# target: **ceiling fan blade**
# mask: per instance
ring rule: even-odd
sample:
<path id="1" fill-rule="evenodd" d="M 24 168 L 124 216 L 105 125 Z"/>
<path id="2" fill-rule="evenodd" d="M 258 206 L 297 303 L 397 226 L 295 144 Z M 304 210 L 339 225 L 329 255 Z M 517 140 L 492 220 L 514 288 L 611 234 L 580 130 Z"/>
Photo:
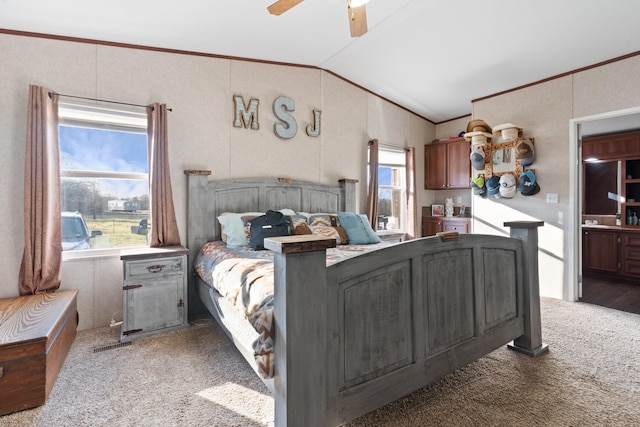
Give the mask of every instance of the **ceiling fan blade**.
<path id="1" fill-rule="evenodd" d="M 292 8 L 304 0 L 279 0 L 267 7 L 270 14 L 276 15 L 280 15 L 285 12 Z"/>
<path id="2" fill-rule="evenodd" d="M 366 13 L 366 9 L 365 5 L 354 7 L 348 6 L 349 22 L 351 37 L 358 37 L 364 34 L 368 31 L 367 24 Z"/>

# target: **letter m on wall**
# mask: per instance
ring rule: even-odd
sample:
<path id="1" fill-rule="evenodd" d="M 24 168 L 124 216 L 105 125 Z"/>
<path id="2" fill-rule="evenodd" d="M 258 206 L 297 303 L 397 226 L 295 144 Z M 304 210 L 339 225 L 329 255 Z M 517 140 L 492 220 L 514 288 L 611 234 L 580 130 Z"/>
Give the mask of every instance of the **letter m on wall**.
<path id="1" fill-rule="evenodd" d="M 238 128 L 242 127 L 257 130 L 259 129 L 258 112 L 259 100 L 252 98 L 249 103 L 248 108 L 245 105 L 243 97 L 238 95 L 233 95 L 234 107 L 234 119 L 233 126 Z"/>

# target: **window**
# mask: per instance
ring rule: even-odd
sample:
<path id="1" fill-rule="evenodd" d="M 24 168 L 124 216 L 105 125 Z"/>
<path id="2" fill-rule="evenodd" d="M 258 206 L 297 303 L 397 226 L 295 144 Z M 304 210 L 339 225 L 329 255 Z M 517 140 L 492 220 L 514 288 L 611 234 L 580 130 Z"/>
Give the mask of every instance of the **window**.
<path id="1" fill-rule="evenodd" d="M 404 231 L 406 218 L 406 154 L 403 149 L 379 147 L 378 186 L 378 230 L 391 230 Z"/>
<path id="2" fill-rule="evenodd" d="M 149 178 L 147 132 L 147 112 L 135 112 L 73 104 L 59 103 L 59 124 L 62 224 L 64 230 L 76 229 L 74 233 L 63 233 L 63 250 L 93 249 L 146 246 L 149 228 Z"/>

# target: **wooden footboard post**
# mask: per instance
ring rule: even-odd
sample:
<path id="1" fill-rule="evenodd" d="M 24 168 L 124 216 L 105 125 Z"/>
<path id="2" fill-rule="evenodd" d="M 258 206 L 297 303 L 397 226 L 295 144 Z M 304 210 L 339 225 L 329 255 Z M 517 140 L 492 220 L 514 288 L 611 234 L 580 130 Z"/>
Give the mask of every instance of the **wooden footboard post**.
<path id="1" fill-rule="evenodd" d="M 533 357 L 540 355 L 548 350 L 548 345 L 542 341 L 539 287 L 538 262 L 538 227 L 543 226 L 545 222 L 539 221 L 518 221 L 504 223 L 505 227 L 511 227 L 510 237 L 523 241 L 524 287 L 524 313 L 525 333 L 508 345 L 509 348 L 523 353 Z"/>
<path id="2" fill-rule="evenodd" d="M 274 262 L 275 366 L 274 374 L 275 406 L 275 427 L 296 426 L 314 427 L 327 425 L 327 392 L 326 388 L 327 342 L 327 318 L 326 249 L 337 245 L 335 240 L 311 235 L 300 235 L 264 239 L 264 247 L 274 252 Z"/>
<path id="3" fill-rule="evenodd" d="M 205 188 L 211 171 L 205 170 L 185 170 L 184 173 L 188 178 L 188 191 L 187 195 L 189 208 L 188 211 L 187 231 L 188 265 L 192 266 L 199 249 L 213 236 L 211 235 L 206 235 L 207 225 L 212 222 L 212 219 L 206 215 L 206 204 L 209 202 L 205 196 Z M 206 312 L 206 308 L 197 296 L 195 288 L 195 279 L 193 275 L 188 273 L 188 305 L 189 315 L 202 313 Z"/>

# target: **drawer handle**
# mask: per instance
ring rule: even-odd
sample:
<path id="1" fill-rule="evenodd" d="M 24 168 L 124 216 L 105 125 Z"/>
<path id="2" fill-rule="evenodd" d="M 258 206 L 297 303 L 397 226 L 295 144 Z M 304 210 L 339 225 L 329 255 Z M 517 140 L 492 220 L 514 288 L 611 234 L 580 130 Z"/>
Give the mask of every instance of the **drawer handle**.
<path id="1" fill-rule="evenodd" d="M 151 273 L 158 273 L 162 271 L 164 269 L 165 265 L 162 265 L 158 264 L 156 265 L 152 265 L 147 267 L 147 270 Z"/>

